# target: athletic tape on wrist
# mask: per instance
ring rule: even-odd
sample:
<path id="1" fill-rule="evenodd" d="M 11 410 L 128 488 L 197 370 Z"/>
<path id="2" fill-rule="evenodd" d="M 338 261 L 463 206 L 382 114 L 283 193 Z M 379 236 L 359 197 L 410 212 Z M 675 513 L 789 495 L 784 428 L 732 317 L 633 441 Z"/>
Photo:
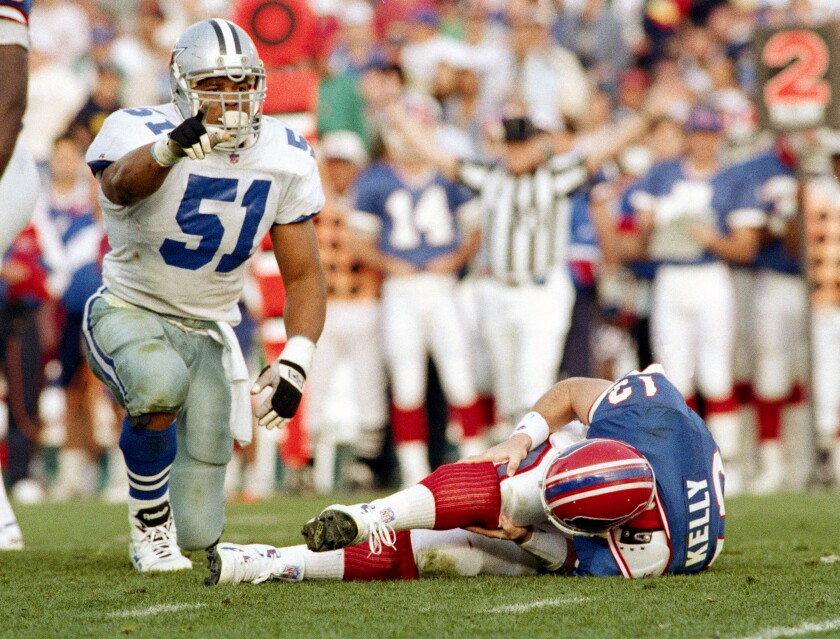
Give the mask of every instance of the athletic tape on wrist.
<path id="1" fill-rule="evenodd" d="M 518 434 L 527 434 L 531 439 L 531 444 L 529 450 L 533 450 L 547 441 L 549 436 L 549 427 L 542 415 L 535 411 L 531 411 L 522 418 L 511 435 L 511 437 Z"/>
<path id="2" fill-rule="evenodd" d="M 168 168 L 172 166 L 180 160 L 181 158 L 170 150 L 167 137 L 163 139 L 159 140 L 151 147 L 151 156 L 161 167 Z"/>
<path id="3" fill-rule="evenodd" d="M 284 360 L 298 365 L 303 371 L 306 376 L 308 376 L 316 348 L 315 343 L 303 336 L 293 336 L 288 341 L 280 357 L 280 361 Z"/>

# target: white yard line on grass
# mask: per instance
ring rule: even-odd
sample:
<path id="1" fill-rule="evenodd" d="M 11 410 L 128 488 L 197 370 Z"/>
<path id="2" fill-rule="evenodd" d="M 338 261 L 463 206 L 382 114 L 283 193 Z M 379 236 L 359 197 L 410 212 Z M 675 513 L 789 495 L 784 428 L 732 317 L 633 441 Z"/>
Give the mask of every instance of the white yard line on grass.
<path id="1" fill-rule="evenodd" d="M 590 599 L 586 597 L 574 597 L 562 599 L 552 599 L 536 601 L 528 603 L 507 605 L 492 608 L 487 612 L 494 613 L 513 613 L 526 612 L 535 609 L 545 607 L 555 607 L 586 602 Z"/>
<path id="2" fill-rule="evenodd" d="M 819 622 L 806 622 L 794 627 L 777 627 L 769 628 L 755 634 L 743 637 L 740 639 L 778 639 L 790 637 L 795 637 L 815 633 L 820 633 L 840 629 L 840 618 Z"/>
<path id="3" fill-rule="evenodd" d="M 200 603 L 194 604 L 167 604 L 152 606 L 145 608 L 112 612 L 107 616 L 116 617 L 123 617 L 146 616 L 162 613 L 176 612 L 181 610 L 194 609 L 205 607 L 208 604 Z"/>

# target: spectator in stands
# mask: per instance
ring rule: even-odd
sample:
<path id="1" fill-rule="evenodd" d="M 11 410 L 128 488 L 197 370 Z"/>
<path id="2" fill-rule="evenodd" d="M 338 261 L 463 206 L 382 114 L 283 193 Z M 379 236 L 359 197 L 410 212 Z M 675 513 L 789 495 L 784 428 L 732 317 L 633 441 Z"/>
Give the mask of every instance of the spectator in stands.
<path id="1" fill-rule="evenodd" d="M 581 12 L 564 11 L 554 25 L 553 30 L 557 42 L 571 51 L 577 56 L 597 85 L 614 94 L 620 72 L 629 65 L 630 55 L 623 36 L 622 27 L 605 0 L 586 0 Z"/>
<path id="2" fill-rule="evenodd" d="M 87 14 L 77 3 L 66 0 L 40 0 L 33 5 L 30 17 L 32 48 L 44 50 L 49 49 L 56 62 L 70 69 L 86 54 L 90 46 L 90 26 Z"/>
<path id="3" fill-rule="evenodd" d="M 66 66 L 55 59 L 55 51 L 52 47 L 45 49 L 33 47 L 30 51 L 30 70 L 28 100 L 22 133 L 27 145 L 39 166 L 45 166 L 49 160 L 54 142 L 68 127 L 74 116 L 78 112 L 85 100 L 86 90 L 83 80 Z"/>
<path id="4" fill-rule="evenodd" d="M 565 118 L 576 119 L 584 115 L 590 91 L 584 70 L 574 53 L 553 43 L 549 31 L 554 19 L 553 13 L 545 7 L 540 7 L 521 2 L 510 2 L 507 7 L 507 18 L 510 23 L 510 46 L 504 63 L 486 78 L 497 107 L 514 102 L 523 103 L 527 112 L 539 111 L 551 113 L 560 112 Z"/>
<path id="5" fill-rule="evenodd" d="M 373 10 L 369 4 L 362 0 L 355 0 L 341 5 L 337 15 L 340 28 L 338 34 L 338 40 L 329 56 L 327 65 L 330 73 L 334 75 L 350 74 L 357 75 L 370 66 L 381 63 L 384 59 L 382 51 L 373 34 Z"/>
<path id="6" fill-rule="evenodd" d="M 138 4 L 134 32 L 121 35 L 112 43 L 112 60 L 123 76 L 122 101 L 125 106 L 139 106 L 167 102 L 170 98 L 169 75 L 169 63 L 172 42 L 164 42 L 162 36 L 166 22 L 165 16 L 157 0 L 142 0 Z"/>
<path id="7" fill-rule="evenodd" d="M 409 17 L 408 43 L 403 47 L 400 62 L 405 72 L 407 85 L 411 89 L 427 94 L 431 93 L 438 65 L 462 54 L 464 44 L 438 31 L 440 16 L 436 10 L 428 7 L 422 7 L 414 10 Z"/>
<path id="8" fill-rule="evenodd" d="M 98 67 L 94 87 L 86 102 L 73 119 L 69 128 L 73 135 L 83 148 L 87 148 L 101 128 L 102 124 L 107 116 L 122 107 L 120 100 L 120 91 L 121 79 L 117 68 L 113 66 Z"/>

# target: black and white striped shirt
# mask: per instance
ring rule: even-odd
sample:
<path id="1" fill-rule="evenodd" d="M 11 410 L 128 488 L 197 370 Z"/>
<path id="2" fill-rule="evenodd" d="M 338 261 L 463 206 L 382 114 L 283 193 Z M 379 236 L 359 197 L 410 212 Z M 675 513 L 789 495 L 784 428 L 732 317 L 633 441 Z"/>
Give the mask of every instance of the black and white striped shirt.
<path id="1" fill-rule="evenodd" d="M 556 267 L 567 264 L 570 229 L 571 195 L 587 183 L 589 176 L 583 159 L 578 153 L 568 153 L 555 156 L 530 173 L 512 174 L 502 165 L 462 159 L 459 165 L 458 179 L 465 185 L 479 194 L 482 211 L 482 241 L 478 259 L 480 267 L 499 281 L 511 285 L 544 281 Z"/>

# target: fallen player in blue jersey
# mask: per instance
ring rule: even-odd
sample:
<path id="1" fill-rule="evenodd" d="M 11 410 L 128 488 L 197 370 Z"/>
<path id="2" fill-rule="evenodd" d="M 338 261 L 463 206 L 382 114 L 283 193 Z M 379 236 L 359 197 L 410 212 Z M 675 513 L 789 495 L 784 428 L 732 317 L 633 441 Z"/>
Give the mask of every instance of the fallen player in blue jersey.
<path id="1" fill-rule="evenodd" d="M 718 448 L 702 420 L 691 410 L 657 365 L 629 374 L 616 382 L 575 377 L 555 384 L 520 422 L 509 440 L 465 462 L 442 466 L 417 485 L 366 504 L 330 506 L 303 527 L 307 545 L 284 548 L 221 543 L 211 552 L 208 584 L 313 579 L 406 579 L 438 575 L 522 575 L 546 571 L 585 575 L 637 577 L 699 572 L 712 564 L 724 545 L 723 471 Z"/>

